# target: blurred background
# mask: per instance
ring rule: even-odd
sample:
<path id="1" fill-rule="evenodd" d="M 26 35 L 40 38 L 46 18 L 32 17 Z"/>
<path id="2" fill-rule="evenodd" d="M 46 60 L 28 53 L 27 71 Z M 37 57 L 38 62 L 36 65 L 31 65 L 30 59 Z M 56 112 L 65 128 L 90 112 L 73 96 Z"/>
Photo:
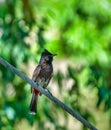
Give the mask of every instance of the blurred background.
<path id="1" fill-rule="evenodd" d="M 100 130 L 111 130 L 111 59 L 111 0 L 67 0 L 69 1 L 61 0 L 0 0 L 0 56 L 7 60 L 10 63 L 23 72 L 29 77 L 31 78 L 34 69 L 38 63 L 42 51 L 45 48 L 53 53 L 57 53 L 59 55 L 54 58 L 54 76 L 50 83 L 48 88 L 54 95 L 81 115 Z M 78 121 L 68 114 L 62 109 L 44 96 L 39 97 L 37 116 L 29 115 L 29 103 L 31 98 L 30 85 L 14 74 L 0 64 L 0 129 L 3 130 L 64 130 L 84 130 L 88 129 Z"/>

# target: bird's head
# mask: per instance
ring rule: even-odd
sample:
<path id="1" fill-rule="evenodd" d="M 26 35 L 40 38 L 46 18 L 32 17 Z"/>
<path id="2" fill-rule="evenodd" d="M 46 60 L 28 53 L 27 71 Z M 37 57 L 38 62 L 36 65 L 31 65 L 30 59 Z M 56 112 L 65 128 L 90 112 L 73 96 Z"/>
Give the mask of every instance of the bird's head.
<path id="1" fill-rule="evenodd" d="M 44 49 L 44 51 L 42 53 L 41 58 L 41 62 L 44 61 L 47 63 L 52 63 L 53 59 L 53 57 L 57 55 L 58 54 L 53 54 L 48 51 L 49 50 Z"/>

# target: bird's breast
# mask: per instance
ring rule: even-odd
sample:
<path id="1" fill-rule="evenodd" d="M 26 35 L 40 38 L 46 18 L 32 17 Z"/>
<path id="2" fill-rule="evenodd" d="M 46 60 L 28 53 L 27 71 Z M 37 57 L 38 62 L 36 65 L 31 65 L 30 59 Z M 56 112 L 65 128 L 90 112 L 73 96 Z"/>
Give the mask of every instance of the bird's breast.
<path id="1" fill-rule="evenodd" d="M 53 71 L 53 69 L 51 65 L 46 65 L 42 67 L 40 77 L 41 75 L 41 79 L 43 77 L 47 80 L 49 78 Z"/>

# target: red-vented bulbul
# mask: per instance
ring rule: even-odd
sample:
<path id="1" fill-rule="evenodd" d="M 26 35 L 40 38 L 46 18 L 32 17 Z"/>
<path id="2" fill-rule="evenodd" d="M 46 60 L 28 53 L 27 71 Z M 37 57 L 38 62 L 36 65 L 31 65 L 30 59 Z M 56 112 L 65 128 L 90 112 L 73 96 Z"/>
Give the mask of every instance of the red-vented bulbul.
<path id="1" fill-rule="evenodd" d="M 52 54 L 47 50 L 46 49 L 42 52 L 39 64 L 35 69 L 33 73 L 32 80 L 38 83 L 38 85 L 44 88 L 45 89 L 49 83 L 50 80 L 52 76 L 53 70 L 52 62 L 53 60 L 53 56 L 57 55 L 56 54 Z M 38 98 L 39 94 L 40 95 L 42 94 L 36 89 L 32 87 L 31 86 L 32 97 L 30 105 L 30 114 L 36 114 L 36 109 Z"/>

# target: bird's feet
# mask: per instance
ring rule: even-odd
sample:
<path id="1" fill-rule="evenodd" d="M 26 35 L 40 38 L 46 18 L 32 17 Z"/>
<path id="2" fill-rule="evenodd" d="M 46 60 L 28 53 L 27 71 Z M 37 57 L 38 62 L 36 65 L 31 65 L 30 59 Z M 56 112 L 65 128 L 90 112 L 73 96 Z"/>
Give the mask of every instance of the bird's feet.
<path id="1" fill-rule="evenodd" d="M 52 94 L 46 87 L 45 90 L 46 91 L 52 96 Z"/>

